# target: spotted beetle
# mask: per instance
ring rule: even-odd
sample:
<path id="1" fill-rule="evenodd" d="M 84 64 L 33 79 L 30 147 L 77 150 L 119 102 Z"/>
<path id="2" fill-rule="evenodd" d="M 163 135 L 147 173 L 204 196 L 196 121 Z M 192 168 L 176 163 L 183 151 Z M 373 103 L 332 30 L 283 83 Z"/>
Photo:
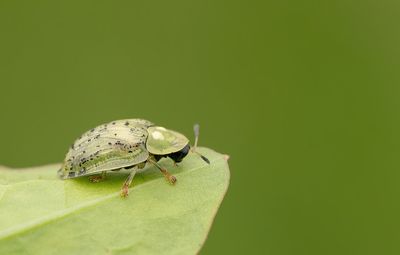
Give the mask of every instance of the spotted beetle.
<path id="1" fill-rule="evenodd" d="M 118 120 L 98 126 L 86 132 L 77 139 L 71 146 L 61 167 L 58 171 L 59 177 L 64 180 L 78 177 L 92 175 L 88 178 L 93 182 L 98 182 L 106 177 L 106 171 L 114 171 L 122 169 L 130 169 L 130 173 L 123 185 L 121 191 L 121 197 L 127 197 L 129 192 L 129 187 L 136 173 L 144 169 L 146 163 L 156 166 L 164 175 L 171 184 L 175 183 L 177 179 L 158 163 L 161 158 L 166 157 L 172 159 L 175 163 L 179 163 L 188 155 L 189 151 L 195 152 L 206 162 L 210 164 L 208 159 L 196 151 L 199 132 L 199 125 L 194 125 L 195 137 L 195 143 L 192 149 L 189 144 L 189 140 L 183 135 L 175 131 L 169 130 L 159 126 L 155 126 L 152 122 L 141 119 L 127 119 L 123 120 Z"/>

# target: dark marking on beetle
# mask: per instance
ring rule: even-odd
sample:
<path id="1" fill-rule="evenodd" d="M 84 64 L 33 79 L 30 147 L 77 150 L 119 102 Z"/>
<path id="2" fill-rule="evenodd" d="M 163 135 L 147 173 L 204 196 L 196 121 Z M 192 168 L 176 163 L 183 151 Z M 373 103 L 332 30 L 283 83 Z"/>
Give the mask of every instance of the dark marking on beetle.
<path id="1" fill-rule="evenodd" d="M 70 148 L 74 150 L 74 143 L 73 145 L 72 143 Z"/>
<path id="2" fill-rule="evenodd" d="M 94 132 L 95 131 L 94 127 L 92 130 L 91 128 L 91 132 Z"/>
<path id="3" fill-rule="evenodd" d="M 125 123 L 126 126 L 129 126 L 129 122 L 127 120 Z"/>
<path id="4" fill-rule="evenodd" d="M 117 136 L 117 133 L 115 133 L 114 136 Z"/>
<path id="5" fill-rule="evenodd" d="M 98 139 L 100 136 L 100 134 L 99 134 L 95 136 L 95 139 Z"/>
<path id="6" fill-rule="evenodd" d="M 68 175 L 68 177 L 75 177 L 75 174 L 77 173 L 73 172 L 69 172 Z"/>
<path id="7" fill-rule="evenodd" d="M 117 122 L 112 122 L 112 125 L 115 125 L 116 123 Z"/>
<path id="8" fill-rule="evenodd" d="M 111 141 L 110 143 L 109 141 L 108 145 L 112 145 Z"/>
<path id="9" fill-rule="evenodd" d="M 127 147 L 125 144 L 120 141 L 117 141 L 115 144 L 115 145 L 125 147 L 123 148 Z"/>
<path id="10" fill-rule="evenodd" d="M 82 153 L 86 153 L 85 149 Z"/>
<path id="11" fill-rule="evenodd" d="M 86 140 L 89 142 L 92 140 L 90 139 Z"/>
<path id="12" fill-rule="evenodd" d="M 98 148 L 101 146 L 99 145 L 95 146 Z"/>

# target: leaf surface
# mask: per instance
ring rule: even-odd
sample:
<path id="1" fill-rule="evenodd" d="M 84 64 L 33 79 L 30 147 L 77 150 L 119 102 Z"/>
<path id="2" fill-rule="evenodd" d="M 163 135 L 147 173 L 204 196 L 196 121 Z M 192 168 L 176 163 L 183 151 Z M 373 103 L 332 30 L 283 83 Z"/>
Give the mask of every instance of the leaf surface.
<path id="1" fill-rule="evenodd" d="M 163 159 L 160 163 L 178 178 L 175 186 L 169 185 L 157 168 L 149 167 L 146 171 L 136 175 L 130 190 L 130 196 L 126 199 L 120 198 L 119 191 L 128 173 L 127 171 L 109 172 L 106 180 L 99 183 L 92 183 L 85 177 L 63 181 L 58 179 L 56 174 L 59 164 L 16 170 L 0 166 L 0 254 L 144 254 L 194 254 L 198 253 L 206 238 L 216 213 L 228 188 L 230 175 L 226 156 L 205 148 L 199 148 L 199 151 L 210 159 L 211 164 L 207 165 L 197 155 L 190 153 L 177 168 L 169 159 Z"/>

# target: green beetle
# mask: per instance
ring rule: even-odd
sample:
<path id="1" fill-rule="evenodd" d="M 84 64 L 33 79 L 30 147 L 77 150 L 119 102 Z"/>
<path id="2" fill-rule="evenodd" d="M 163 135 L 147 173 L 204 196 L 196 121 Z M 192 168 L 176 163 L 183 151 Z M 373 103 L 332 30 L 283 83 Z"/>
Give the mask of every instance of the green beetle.
<path id="1" fill-rule="evenodd" d="M 177 132 L 156 126 L 152 122 L 141 119 L 126 119 L 124 120 L 119 120 L 98 126 L 86 132 L 72 144 L 61 167 L 58 171 L 58 174 L 61 179 L 68 179 L 96 174 L 101 174 L 89 177 L 92 182 L 97 182 L 104 179 L 107 171 L 116 171 L 124 168 L 132 169 L 121 190 L 121 196 L 126 197 L 129 191 L 129 187 L 136 173 L 145 167 L 146 163 L 155 165 L 164 175 L 168 181 L 173 185 L 177 179 L 164 168 L 157 163 L 162 157 L 169 157 L 176 163 L 181 162 L 184 157 L 186 157 L 190 150 L 198 154 L 205 162 L 210 163 L 207 158 L 195 151 L 197 145 L 199 130 L 199 126 L 195 124 L 195 144 L 192 150 L 189 144 L 189 140 L 183 135 Z"/>

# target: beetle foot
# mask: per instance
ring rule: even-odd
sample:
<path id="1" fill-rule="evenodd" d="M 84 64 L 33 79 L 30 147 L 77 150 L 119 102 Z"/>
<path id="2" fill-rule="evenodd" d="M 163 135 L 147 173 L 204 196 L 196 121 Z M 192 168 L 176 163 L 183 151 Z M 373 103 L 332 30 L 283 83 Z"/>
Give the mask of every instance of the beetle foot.
<path id="1" fill-rule="evenodd" d="M 168 181 L 172 184 L 175 184 L 177 180 L 177 178 L 175 176 L 171 175 L 167 177 Z"/>
<path id="2" fill-rule="evenodd" d="M 92 183 L 97 183 L 105 179 L 106 178 L 101 175 L 97 175 L 95 176 L 91 176 L 89 177 L 89 181 L 94 182 Z"/>
<path id="3" fill-rule="evenodd" d="M 105 179 L 106 179 L 106 172 L 104 171 L 99 175 L 89 176 L 89 180 L 92 182 L 96 183 L 101 181 Z"/>
<path id="4" fill-rule="evenodd" d="M 129 192 L 129 187 L 125 185 L 124 185 L 122 189 L 121 190 L 120 196 L 124 198 L 126 198 L 128 196 Z"/>

